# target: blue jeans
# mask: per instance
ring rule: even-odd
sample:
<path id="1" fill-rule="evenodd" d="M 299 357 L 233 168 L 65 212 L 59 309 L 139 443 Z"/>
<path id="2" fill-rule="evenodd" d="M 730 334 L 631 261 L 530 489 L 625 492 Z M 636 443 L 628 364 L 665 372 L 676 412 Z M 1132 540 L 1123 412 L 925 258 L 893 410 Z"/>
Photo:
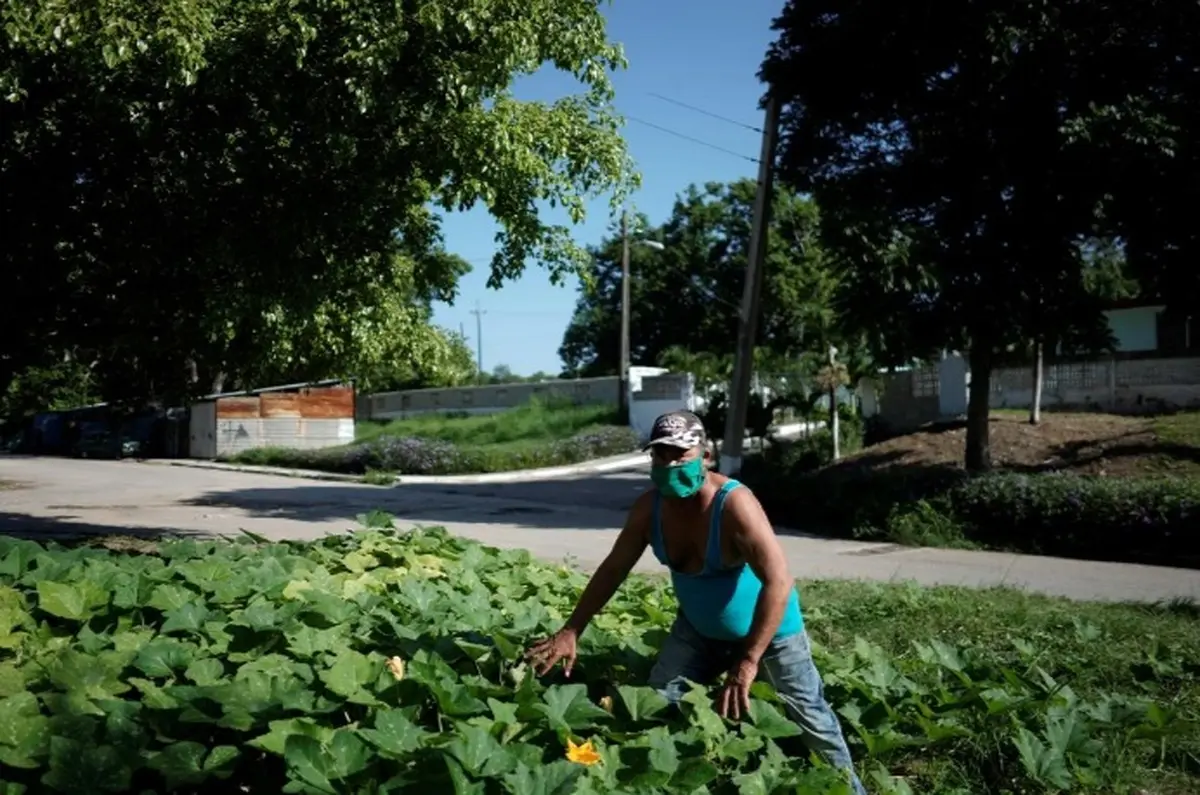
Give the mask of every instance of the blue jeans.
<path id="1" fill-rule="evenodd" d="M 824 697 L 823 683 L 813 660 L 810 640 L 805 630 L 797 634 L 773 640 L 760 663 L 760 672 L 774 688 L 784 704 L 788 717 L 800 727 L 802 740 L 808 748 L 834 767 L 848 772 L 856 794 L 867 795 L 854 770 L 852 760 L 837 717 Z M 679 614 L 652 670 L 649 683 L 672 703 L 678 703 L 684 694 L 685 680 L 708 685 L 731 666 L 741 644 L 713 640 L 700 635 L 683 615 Z"/>

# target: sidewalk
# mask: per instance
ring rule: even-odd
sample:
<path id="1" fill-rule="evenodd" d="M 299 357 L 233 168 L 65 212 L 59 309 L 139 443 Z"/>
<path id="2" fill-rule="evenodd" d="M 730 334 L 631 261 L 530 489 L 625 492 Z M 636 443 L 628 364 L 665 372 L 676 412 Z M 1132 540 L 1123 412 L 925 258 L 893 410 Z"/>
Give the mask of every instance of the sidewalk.
<path id="1" fill-rule="evenodd" d="M 567 501 L 555 503 L 514 498 L 502 488 L 440 487 L 379 488 L 359 483 L 320 482 L 248 472 L 93 461 L 0 457 L 0 479 L 23 483 L 25 487 L 4 491 L 0 514 L 0 532 L 47 538 L 62 534 L 192 533 L 211 536 L 233 536 L 242 528 L 274 540 L 307 539 L 356 530 L 358 516 L 379 508 L 395 516 L 397 527 L 444 526 L 449 532 L 497 547 L 523 548 L 548 561 L 572 560 L 587 570 L 599 565 L 613 545 L 626 514 L 621 510 L 583 505 L 574 497 L 588 482 L 566 479 L 552 488 L 566 492 Z M 1124 601 L 1200 600 L 1200 570 L 1073 560 L 1000 553 L 901 547 L 896 545 L 781 534 L 780 539 L 794 577 L 867 580 L 885 582 L 912 580 L 923 585 L 1004 586 L 1081 600 Z M 664 574 L 663 568 L 648 551 L 636 567 L 638 571 Z"/>
<path id="2" fill-rule="evenodd" d="M 575 477 L 584 475 L 631 470 L 648 463 L 648 456 L 643 452 L 635 452 L 561 466 L 504 472 L 456 475 L 397 475 L 396 484 L 502 484 Z M 196 459 L 148 459 L 139 463 L 147 464 L 242 472 L 321 481 L 356 483 L 362 482 L 361 476 L 291 468 L 242 464 Z M 806 428 L 817 429 L 825 423 L 793 423 L 777 427 L 775 432 L 776 438 L 789 438 L 797 436 Z M 747 446 L 755 441 L 755 437 L 746 437 Z"/>
<path id="3" fill-rule="evenodd" d="M 572 465 L 503 472 L 455 475 L 404 475 L 396 477 L 396 484 L 432 485 L 521 483 L 536 480 L 547 480 L 634 469 L 647 462 L 646 453 L 639 452 L 587 461 Z M 149 459 L 138 463 L 153 465 L 250 473 L 330 482 L 361 483 L 363 478 L 359 475 L 332 473 L 314 470 L 240 464 L 197 459 Z"/>
<path id="4" fill-rule="evenodd" d="M 801 536 L 779 536 L 793 576 L 799 579 L 826 579 L 889 582 L 911 581 L 928 586 L 1009 587 L 1041 594 L 1083 601 L 1128 602 L 1151 602 L 1200 599 L 1200 571 L 989 552 L 906 547 L 896 545 Z M 436 522 L 452 532 L 496 547 L 529 549 L 536 556 L 551 560 L 572 560 L 586 570 L 593 570 L 604 558 L 616 537 L 616 531 L 549 530 Z M 648 550 L 636 566 L 634 571 L 663 574 L 667 572 Z"/>

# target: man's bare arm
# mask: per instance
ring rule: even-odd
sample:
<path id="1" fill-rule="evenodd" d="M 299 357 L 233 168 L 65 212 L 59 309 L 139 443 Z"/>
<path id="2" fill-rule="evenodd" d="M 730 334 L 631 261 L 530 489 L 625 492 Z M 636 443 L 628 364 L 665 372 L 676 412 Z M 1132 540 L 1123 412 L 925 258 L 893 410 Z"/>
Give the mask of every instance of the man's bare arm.
<path id="1" fill-rule="evenodd" d="M 730 494 L 726 502 L 727 530 L 731 532 L 734 544 L 763 585 L 756 607 L 750 631 L 745 641 L 744 657 L 756 664 L 760 661 L 782 622 L 789 596 L 794 585 L 783 550 L 767 517 L 756 497 L 746 489 L 738 489 Z"/>
<path id="2" fill-rule="evenodd" d="M 574 631 L 576 635 L 581 634 L 593 617 L 607 604 L 643 554 L 648 544 L 652 501 L 648 493 L 637 500 L 628 515 L 624 526 L 609 554 L 597 569 L 589 581 L 565 627 Z"/>

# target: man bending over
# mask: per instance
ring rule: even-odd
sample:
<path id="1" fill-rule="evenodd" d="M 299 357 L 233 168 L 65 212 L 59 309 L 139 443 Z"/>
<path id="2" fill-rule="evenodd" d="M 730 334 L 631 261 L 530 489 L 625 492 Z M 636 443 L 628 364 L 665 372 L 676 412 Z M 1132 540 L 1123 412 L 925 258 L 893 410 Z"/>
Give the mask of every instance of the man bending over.
<path id="1" fill-rule="evenodd" d="M 855 793 L 866 794 L 856 775 L 837 717 L 825 699 L 822 680 L 814 664 L 796 590 L 784 553 L 757 498 L 737 481 L 709 470 L 710 455 L 703 423 L 694 413 L 679 411 L 657 418 L 647 448 L 651 453 L 651 488 L 637 499 L 609 555 L 592 576 L 569 620 L 555 635 L 534 645 L 527 653 L 541 676 L 562 660 L 568 676 L 575 662 L 577 639 L 597 612 L 609 601 L 649 545 L 659 561 L 669 568 L 680 609 L 648 682 L 674 704 L 682 697 L 685 679 L 708 685 L 723 671 L 727 674 L 716 704 L 720 715 L 737 719 L 749 709 L 749 689 L 761 671 L 776 690 L 790 718 L 800 726 L 805 745 L 835 767 L 849 772 Z"/>

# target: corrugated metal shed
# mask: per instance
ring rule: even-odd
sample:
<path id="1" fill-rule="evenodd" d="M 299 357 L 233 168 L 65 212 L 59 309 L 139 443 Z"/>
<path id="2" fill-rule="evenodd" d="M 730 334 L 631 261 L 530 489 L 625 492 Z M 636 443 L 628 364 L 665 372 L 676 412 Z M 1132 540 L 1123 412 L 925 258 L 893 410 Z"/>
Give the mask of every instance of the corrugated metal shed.
<path id="1" fill-rule="evenodd" d="M 292 385 L 255 391 L 214 396 L 192 407 L 190 450 L 194 458 L 220 458 L 263 447 L 281 447 L 297 449 L 314 449 L 341 445 L 354 441 L 355 388 L 338 382 L 318 385 Z"/>

